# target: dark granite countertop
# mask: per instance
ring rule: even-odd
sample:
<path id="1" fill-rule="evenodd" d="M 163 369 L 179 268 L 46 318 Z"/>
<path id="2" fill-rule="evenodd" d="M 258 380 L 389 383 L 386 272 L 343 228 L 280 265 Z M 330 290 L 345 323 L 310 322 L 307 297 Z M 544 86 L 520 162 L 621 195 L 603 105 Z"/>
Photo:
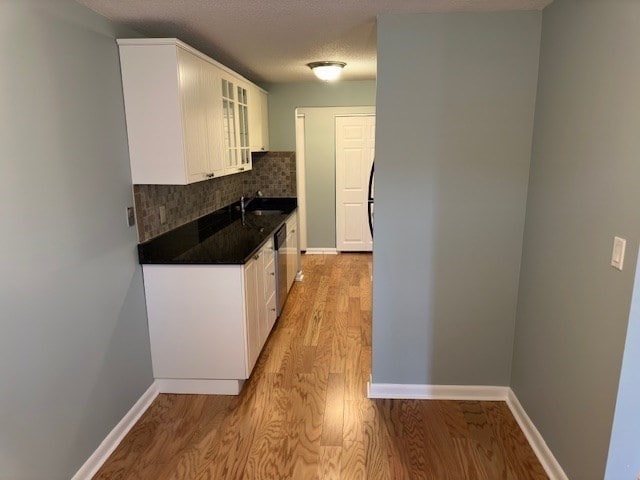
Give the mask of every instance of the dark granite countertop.
<path id="1" fill-rule="evenodd" d="M 244 264 L 250 259 L 286 220 L 297 207 L 297 198 L 256 198 L 251 202 L 243 219 L 237 202 L 163 234 L 138 246 L 140 264 Z M 281 210 L 283 214 L 257 215 L 250 213 L 256 210 Z"/>

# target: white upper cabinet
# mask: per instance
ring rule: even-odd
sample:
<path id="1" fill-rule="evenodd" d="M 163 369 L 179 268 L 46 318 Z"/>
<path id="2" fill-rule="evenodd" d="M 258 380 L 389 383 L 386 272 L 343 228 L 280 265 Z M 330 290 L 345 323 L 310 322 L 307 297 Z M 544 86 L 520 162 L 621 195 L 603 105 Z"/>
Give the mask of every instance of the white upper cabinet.
<path id="1" fill-rule="evenodd" d="M 250 140 L 251 152 L 269 151 L 268 107 L 268 93 L 256 86 L 252 85 L 249 89 L 249 128 L 251 133 Z"/>
<path id="2" fill-rule="evenodd" d="M 250 110 L 248 89 L 256 87 L 227 68 L 176 39 L 119 39 L 119 45 L 133 184 L 187 184 L 251 169 L 250 143 L 251 139 Z M 260 131 L 261 124 L 253 127 Z"/>
<path id="3" fill-rule="evenodd" d="M 179 91 L 181 107 L 182 133 L 184 145 L 184 161 L 187 177 L 187 184 L 220 175 L 224 172 L 224 166 L 219 136 L 220 124 L 220 110 L 215 97 L 215 85 L 221 83 L 215 67 L 183 49 L 178 48 Z"/>

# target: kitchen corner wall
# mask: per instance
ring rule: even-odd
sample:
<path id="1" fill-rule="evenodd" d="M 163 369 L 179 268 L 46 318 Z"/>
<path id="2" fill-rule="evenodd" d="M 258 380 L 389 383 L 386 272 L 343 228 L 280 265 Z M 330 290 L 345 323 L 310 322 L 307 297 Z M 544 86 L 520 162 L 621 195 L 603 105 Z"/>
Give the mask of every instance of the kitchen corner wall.
<path id="1" fill-rule="evenodd" d="M 295 152 L 269 152 L 253 154 L 253 169 L 245 173 L 230 175 L 210 180 L 187 185 L 134 185 L 134 192 L 139 241 L 144 242 L 170 230 L 239 200 L 241 195 L 254 196 L 257 190 L 261 190 L 265 196 L 276 197 L 287 197 L 296 196 L 296 169 Z M 160 206 L 165 206 L 167 220 L 166 224 L 161 224 L 159 210 Z"/>

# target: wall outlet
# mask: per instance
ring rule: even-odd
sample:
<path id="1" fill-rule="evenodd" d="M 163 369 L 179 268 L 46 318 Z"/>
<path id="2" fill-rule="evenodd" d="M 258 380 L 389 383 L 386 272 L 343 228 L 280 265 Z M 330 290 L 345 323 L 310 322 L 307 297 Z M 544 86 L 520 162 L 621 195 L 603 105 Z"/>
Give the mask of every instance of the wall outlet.
<path id="1" fill-rule="evenodd" d="M 159 207 L 160 224 L 166 224 L 167 220 L 166 213 L 166 207 L 163 205 Z"/>
<path id="2" fill-rule="evenodd" d="M 131 227 L 135 225 L 135 219 L 134 208 L 131 206 L 126 208 L 127 222 L 127 226 Z"/>

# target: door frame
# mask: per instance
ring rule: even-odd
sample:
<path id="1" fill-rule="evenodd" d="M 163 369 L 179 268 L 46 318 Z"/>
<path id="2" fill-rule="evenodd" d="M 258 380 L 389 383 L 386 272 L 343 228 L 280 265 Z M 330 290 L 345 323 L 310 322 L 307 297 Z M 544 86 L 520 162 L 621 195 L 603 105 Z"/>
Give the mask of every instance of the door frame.
<path id="1" fill-rule="evenodd" d="M 305 162 L 305 117 L 304 113 L 299 113 L 296 108 L 295 125 L 296 153 L 296 178 L 297 192 L 296 192 L 298 208 L 299 234 L 299 247 L 301 251 L 307 251 L 307 228 L 306 205 L 306 185 Z"/>
<path id="2" fill-rule="evenodd" d="M 306 120 L 305 111 L 329 109 L 335 110 L 332 120 L 334 133 L 333 144 L 334 154 L 333 163 L 335 169 L 335 117 L 340 116 L 367 116 L 376 115 L 376 105 L 351 105 L 345 106 L 317 105 L 303 106 L 295 106 L 293 119 L 295 130 L 296 172 L 298 207 L 300 218 L 300 250 L 306 253 L 316 253 L 333 254 L 337 253 L 335 246 L 336 239 L 334 237 L 334 246 L 325 246 L 314 248 L 309 248 L 308 229 L 308 223 L 306 191 L 306 174 L 305 137 L 310 133 Z M 333 192 L 335 196 L 335 175 L 334 177 Z M 303 117 L 304 121 L 298 120 L 298 117 Z M 334 228 L 338 226 L 334 222 Z M 335 213 L 335 202 L 333 206 Z"/>

